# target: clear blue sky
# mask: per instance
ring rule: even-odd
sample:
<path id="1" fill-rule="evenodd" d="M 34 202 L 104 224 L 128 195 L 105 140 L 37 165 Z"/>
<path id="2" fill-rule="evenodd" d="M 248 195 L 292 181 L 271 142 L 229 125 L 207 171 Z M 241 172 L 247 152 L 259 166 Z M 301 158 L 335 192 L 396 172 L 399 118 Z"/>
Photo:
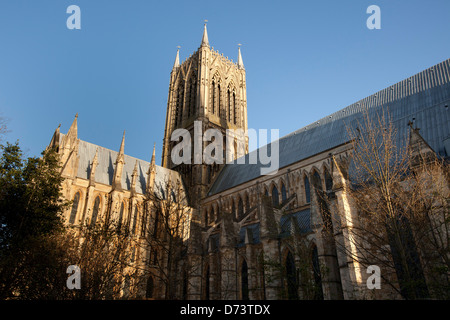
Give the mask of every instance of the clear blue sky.
<path id="1" fill-rule="evenodd" d="M 169 78 L 178 44 L 182 61 L 200 46 L 204 19 L 208 19 L 209 44 L 236 62 L 237 44 L 242 43 L 242 53 L 247 75 L 248 128 L 280 129 L 280 137 L 450 57 L 450 0 L 413 1 L 350 0 L 340 1 L 272 1 L 254 0 L 226 1 L 66 0 L 0 1 L 0 116 L 9 119 L 7 141 L 18 140 L 29 156 L 39 155 L 49 142 L 56 127 L 61 123 L 61 132 L 66 133 L 77 112 L 79 138 L 114 150 L 119 150 L 122 133 L 126 130 L 125 153 L 135 157 L 150 161 L 153 143 L 156 141 L 158 164 L 160 160 L 166 112 Z M 381 30 L 370 30 L 366 27 L 367 7 L 374 4 L 381 8 Z M 81 8 L 81 30 L 68 30 L 66 8 L 73 3 Z"/>

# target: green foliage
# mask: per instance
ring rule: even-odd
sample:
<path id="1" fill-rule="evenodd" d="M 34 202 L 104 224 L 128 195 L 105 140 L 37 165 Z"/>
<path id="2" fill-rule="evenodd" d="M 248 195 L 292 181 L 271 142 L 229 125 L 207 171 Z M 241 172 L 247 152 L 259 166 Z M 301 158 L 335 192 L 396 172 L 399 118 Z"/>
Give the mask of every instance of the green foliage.
<path id="1" fill-rule="evenodd" d="M 5 146 L 1 146 L 2 154 L 0 161 L 0 248 L 2 252 L 40 235 L 50 234 L 62 229 L 61 213 L 69 204 L 61 199 L 60 186 L 63 180 L 59 172 L 59 166 L 56 152 L 52 150 L 43 153 L 43 158 L 29 158 L 25 161 L 17 141 L 14 145 L 9 143 Z"/>
<path id="2" fill-rule="evenodd" d="M 70 204 L 61 198 L 61 184 L 63 180 L 60 174 L 58 156 L 54 150 L 48 150 L 42 153 L 42 158 L 32 158 L 25 159 L 17 141 L 15 144 L 0 145 L 1 150 L 0 167 L 0 298 L 10 298 L 14 296 L 20 287 L 26 287 L 30 285 L 33 272 L 26 268 L 36 256 L 36 248 L 45 239 L 59 233 L 63 230 L 61 215 L 65 208 Z M 37 268 L 36 263 L 31 267 Z"/>

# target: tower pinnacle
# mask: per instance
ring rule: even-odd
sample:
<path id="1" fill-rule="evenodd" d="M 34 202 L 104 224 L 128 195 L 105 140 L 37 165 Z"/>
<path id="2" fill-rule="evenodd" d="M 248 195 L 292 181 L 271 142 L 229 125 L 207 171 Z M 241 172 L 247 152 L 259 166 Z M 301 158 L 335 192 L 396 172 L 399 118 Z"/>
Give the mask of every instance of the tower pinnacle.
<path id="1" fill-rule="evenodd" d="M 119 151 L 119 154 L 122 155 L 124 154 L 124 150 L 125 136 L 125 130 L 124 130 L 122 139 Z"/>
<path id="2" fill-rule="evenodd" d="M 238 44 L 238 60 L 237 64 L 239 69 L 245 69 L 244 66 L 242 57 L 240 48 L 241 44 Z"/>
<path id="3" fill-rule="evenodd" d="M 173 68 L 174 69 L 180 66 L 179 55 L 179 50 L 180 46 L 177 46 L 177 51 L 176 58 L 174 63 Z"/>
<path id="4" fill-rule="evenodd" d="M 69 136 L 74 139 L 78 138 L 77 137 L 77 123 L 78 113 L 76 113 L 75 117 L 71 126 L 68 131 L 67 136 Z"/>
<path id="5" fill-rule="evenodd" d="M 154 143 L 153 151 L 152 154 L 151 163 L 154 167 L 155 163 L 155 148 L 156 144 Z"/>
<path id="6" fill-rule="evenodd" d="M 204 46 L 209 47 L 209 43 L 208 38 L 206 24 L 207 20 L 205 20 L 204 29 L 202 40 L 201 46 Z"/>

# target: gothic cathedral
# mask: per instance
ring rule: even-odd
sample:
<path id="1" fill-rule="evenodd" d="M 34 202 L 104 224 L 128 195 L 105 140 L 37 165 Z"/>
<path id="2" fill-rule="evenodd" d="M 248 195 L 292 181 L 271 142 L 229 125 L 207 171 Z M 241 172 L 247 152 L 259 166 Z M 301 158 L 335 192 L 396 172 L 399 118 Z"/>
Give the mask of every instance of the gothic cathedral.
<path id="1" fill-rule="evenodd" d="M 205 24 L 199 49 L 181 63 L 178 50 L 170 78 L 161 166 L 156 164 L 155 149 L 149 162 L 126 155 L 125 131 L 118 152 L 78 139 L 77 130 L 77 115 L 66 135 L 56 129 L 49 146 L 57 149 L 61 157 L 64 197 L 74 202 L 65 216 L 68 226 L 113 216 L 121 222 L 126 220 L 137 240 L 150 230 L 148 204 L 156 193 L 161 201 L 177 200 L 166 192 L 168 185 L 177 186 L 188 200 L 182 203 L 189 211 L 189 219 L 184 219 L 186 235 L 182 237 L 176 259 L 180 263 L 164 271 L 172 280 L 171 297 L 187 299 L 339 299 L 399 298 L 399 291 L 383 285 L 381 290 L 369 291 L 366 285 L 368 275 L 365 269 L 349 257 L 356 249 L 343 235 L 345 231 L 338 219 L 354 219 L 356 214 L 346 191 L 350 182 L 341 166 L 348 157 L 351 145 L 346 135 L 346 124 L 354 123 L 366 112 L 373 115 L 387 107 L 392 113 L 392 123 L 400 133 L 409 133 L 410 143 L 446 159 L 450 154 L 450 123 L 447 109 L 450 99 L 450 59 L 377 92 L 279 139 L 279 170 L 271 175 L 260 175 L 260 164 L 217 162 L 206 164 L 204 160 L 180 163 L 174 161 L 174 155 L 196 160 L 196 148 L 204 149 L 214 141 L 196 137 L 196 131 L 205 132 L 213 128 L 226 137 L 227 130 L 248 130 L 247 117 L 246 72 L 239 47 L 236 63 L 211 48 Z M 165 261 L 164 252 L 153 249 L 136 251 L 132 266 L 141 266 L 141 270 L 146 270 L 149 284 L 142 289 L 142 297 L 161 299 L 167 298 L 166 283 L 158 282 L 156 264 L 147 261 Z M 179 128 L 193 137 L 191 155 L 181 154 L 177 146 L 184 137 L 173 138 Z M 248 139 L 233 141 L 234 159 L 248 154 Z M 223 140 L 223 154 L 229 148 Z M 414 123 L 414 129 L 407 123 Z M 326 203 L 320 200 L 326 196 Z"/>

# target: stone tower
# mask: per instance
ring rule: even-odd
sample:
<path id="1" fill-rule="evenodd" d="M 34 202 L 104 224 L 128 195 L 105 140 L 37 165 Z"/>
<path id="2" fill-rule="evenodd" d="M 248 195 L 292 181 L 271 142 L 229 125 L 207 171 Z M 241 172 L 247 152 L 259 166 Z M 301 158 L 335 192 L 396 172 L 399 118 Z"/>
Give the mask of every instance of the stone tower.
<path id="1" fill-rule="evenodd" d="M 206 194 L 208 187 L 215 178 L 226 160 L 225 156 L 227 147 L 232 149 L 234 159 L 248 152 L 248 139 L 241 136 L 239 143 L 235 140 L 232 146 L 226 145 L 226 131 L 240 129 L 247 132 L 247 108 L 245 71 L 240 49 L 238 49 L 238 58 L 236 63 L 221 54 L 210 47 L 205 23 L 201 44 L 197 51 L 180 64 L 179 49 L 171 72 L 163 146 L 162 163 L 163 167 L 178 171 L 183 175 L 185 184 L 190 192 L 190 203 L 195 206 Z M 202 134 L 209 129 L 217 129 L 223 136 L 223 147 L 224 153 L 223 162 L 217 161 L 207 165 L 201 156 L 200 161 L 194 161 L 194 150 L 203 150 L 211 141 L 194 135 L 194 129 L 198 133 L 200 128 Z M 177 129 L 186 129 L 190 133 L 192 149 L 191 163 L 175 164 L 171 156 L 172 150 L 181 140 L 171 141 L 172 133 Z M 195 140 L 198 146 L 193 146 Z"/>

